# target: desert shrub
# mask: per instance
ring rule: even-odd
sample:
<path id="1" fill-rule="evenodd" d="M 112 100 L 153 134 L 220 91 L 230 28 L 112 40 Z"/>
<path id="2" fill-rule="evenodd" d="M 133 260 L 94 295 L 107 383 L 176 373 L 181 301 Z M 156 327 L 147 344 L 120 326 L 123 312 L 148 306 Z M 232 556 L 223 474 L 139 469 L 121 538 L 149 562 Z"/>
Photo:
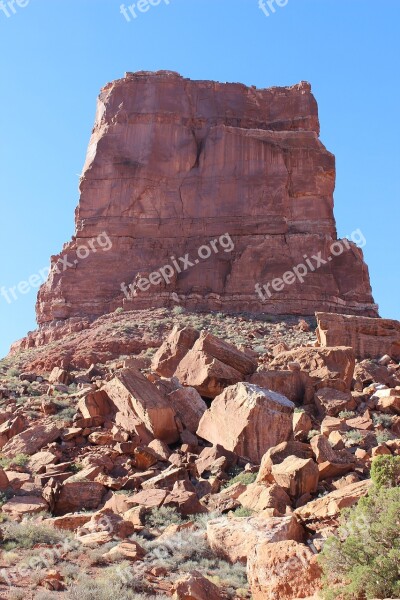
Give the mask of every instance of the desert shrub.
<path id="1" fill-rule="evenodd" d="M 372 463 L 371 470 L 371 479 L 378 488 L 385 487 L 395 487 L 396 485 L 400 485 L 400 456 L 395 456 L 383 455 L 375 458 Z"/>
<path id="2" fill-rule="evenodd" d="M 338 416 L 340 417 L 338 418 L 349 419 L 350 419 L 356 416 L 356 413 L 353 411 L 341 411 Z"/>
<path id="3" fill-rule="evenodd" d="M 67 600 L 115 600 L 118 598 L 125 600 L 167 600 L 166 596 L 154 595 L 149 585 L 143 577 L 133 565 L 127 561 L 123 561 L 118 566 L 111 566 L 104 569 L 95 577 L 85 574 L 81 574 L 74 584 L 69 587 L 66 596 Z"/>
<path id="4" fill-rule="evenodd" d="M 117 307 L 114 312 L 114 314 L 122 314 L 124 312 L 124 308 L 122 307 Z"/>
<path id="5" fill-rule="evenodd" d="M 174 524 L 178 525 L 183 523 L 183 520 L 180 514 L 172 507 L 162 507 L 153 509 L 145 516 L 145 522 L 146 526 L 153 528 L 160 529 L 164 529 L 170 525 Z"/>
<path id="6" fill-rule="evenodd" d="M 343 511 L 340 518 L 340 525 L 337 536 L 328 539 L 319 557 L 324 573 L 324 597 L 329 600 L 339 597 L 343 600 L 368 600 L 376 598 L 400 598 L 400 530 L 399 526 L 400 504 L 400 487 L 374 487 L 368 496 L 361 499 L 356 506 Z"/>
<path id="7" fill-rule="evenodd" d="M 11 589 L 8 596 L 9 600 L 25 600 L 26 596 L 26 590 L 24 589 L 12 588 L 14 589 Z"/>
<path id="8" fill-rule="evenodd" d="M 0 466 L 4 469 L 8 469 L 11 465 L 15 465 L 21 467 L 25 467 L 31 458 L 27 455 L 22 453 L 18 453 L 14 458 L 1 457 L 0 460 Z"/>
<path id="9" fill-rule="evenodd" d="M 54 415 L 54 419 L 59 420 L 63 420 L 67 421 L 72 420 L 76 413 L 76 409 L 72 407 L 67 406 L 67 407 L 61 409 L 58 413 Z"/>
<path id="10" fill-rule="evenodd" d="M 181 306 L 175 306 L 172 311 L 173 314 L 176 315 L 180 315 L 184 313 L 185 311 L 185 309 Z"/>
<path id="11" fill-rule="evenodd" d="M 70 469 L 73 473 L 77 473 L 80 472 L 84 468 L 82 464 L 81 463 L 74 462 L 70 464 Z"/>
<path id="12" fill-rule="evenodd" d="M 294 410 L 295 413 L 304 413 L 305 411 L 304 409 L 300 407 L 296 407 Z"/>
<path id="13" fill-rule="evenodd" d="M 20 371 L 16 368 L 9 368 L 6 374 L 9 377 L 19 377 L 20 373 Z"/>
<path id="14" fill-rule="evenodd" d="M 376 435 L 376 439 L 378 444 L 382 444 L 392 439 L 394 439 L 394 437 L 389 431 L 385 430 L 386 431 L 378 432 Z"/>
<path id="15" fill-rule="evenodd" d="M 252 510 L 241 506 L 234 510 L 233 513 L 235 517 L 249 517 L 253 515 L 255 513 Z"/>
<path id="16" fill-rule="evenodd" d="M 307 435 L 307 439 L 310 440 L 317 435 L 321 434 L 320 433 L 320 431 L 313 429 L 312 430 L 311 429 Z"/>
<path id="17" fill-rule="evenodd" d="M 7 522 L 2 529 L 3 539 L 1 544 L 5 550 L 9 550 L 15 548 L 31 548 L 37 544 L 46 544 L 55 545 L 63 541 L 66 537 L 65 532 L 59 531 L 46 525 L 40 524 L 28 520 L 20 523 L 14 522 Z"/>
<path id="18" fill-rule="evenodd" d="M 245 485 L 249 485 L 255 482 L 257 475 L 257 473 L 253 473 L 241 471 L 237 474 L 231 479 L 224 484 L 223 488 L 229 487 L 237 483 L 241 483 Z"/>
<path id="19" fill-rule="evenodd" d="M 358 444 L 362 442 L 363 441 L 363 437 L 361 433 L 357 430 L 354 429 L 344 433 L 344 435 L 348 442 L 352 444 Z"/>
<path id="20" fill-rule="evenodd" d="M 35 600 L 57 600 L 59 597 L 58 593 L 47 591 L 48 590 L 43 590 L 38 592 L 35 596 Z M 25 598 L 26 597 L 24 593 L 24 600 Z"/>
<path id="21" fill-rule="evenodd" d="M 386 428 L 391 428 L 393 424 L 393 418 L 391 415 L 383 414 L 373 414 L 372 418 L 375 426 L 381 425 Z"/>

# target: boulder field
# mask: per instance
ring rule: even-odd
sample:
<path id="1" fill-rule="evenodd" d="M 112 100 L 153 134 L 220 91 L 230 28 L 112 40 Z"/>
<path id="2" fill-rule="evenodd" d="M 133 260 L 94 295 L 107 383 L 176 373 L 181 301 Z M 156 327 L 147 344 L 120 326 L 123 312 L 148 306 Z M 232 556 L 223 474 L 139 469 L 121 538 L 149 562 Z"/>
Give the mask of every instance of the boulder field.
<path id="1" fill-rule="evenodd" d="M 54 352 L 54 343 L 16 351 L 0 363 L 0 447 L 1 537 L 12 542 L 20 559 L 29 561 L 29 544 L 17 546 L 21 535 L 35 541 L 35 552 L 58 553 L 63 538 L 62 558 L 41 566 L 39 585 L 36 568 L 25 567 L 22 577 L 17 563 L 3 559 L 0 593 L 5 593 L 10 582 L 31 598 L 35 585 L 60 592 L 60 598 L 68 598 L 73 586 L 85 585 L 76 576 L 82 570 L 99 580 L 113 568 L 123 586 L 134 580 L 149 595 L 185 600 L 276 599 L 318 598 L 323 576 L 317 558 L 327 538 L 336 532 L 341 509 L 355 505 L 371 488 L 370 469 L 375 456 L 400 456 L 400 364 L 390 353 L 398 347 L 397 322 L 375 324 L 357 316 L 317 315 L 319 327 L 315 337 L 306 319 L 279 320 L 268 323 L 270 334 L 257 339 L 258 350 L 246 344 L 233 344 L 229 337 L 230 328 L 246 333 L 245 319 L 218 316 L 209 328 L 195 328 L 195 321 L 182 313 L 174 315 L 158 347 L 78 368 L 72 363 L 61 365 Z M 333 338 L 343 345 L 352 341 L 361 327 L 368 332 L 361 345 L 326 346 L 324 342 Z M 255 335 L 254 320 L 248 336 Z M 41 363 L 51 367 L 47 370 L 37 368 Z M 344 320 L 347 331 L 339 332 Z"/>

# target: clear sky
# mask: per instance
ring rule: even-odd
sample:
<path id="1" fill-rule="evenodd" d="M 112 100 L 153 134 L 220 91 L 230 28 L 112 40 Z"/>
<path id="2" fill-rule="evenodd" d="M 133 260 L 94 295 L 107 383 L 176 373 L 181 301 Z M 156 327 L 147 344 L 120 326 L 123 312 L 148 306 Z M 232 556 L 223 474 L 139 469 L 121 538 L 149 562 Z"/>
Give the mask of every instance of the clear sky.
<path id="1" fill-rule="evenodd" d="M 11 287 L 44 269 L 74 232 L 74 210 L 78 200 L 78 182 L 94 118 L 96 100 L 100 87 L 128 71 L 170 69 L 190 78 L 237 82 L 263 87 L 294 84 L 302 80 L 310 81 L 319 104 L 322 141 L 337 157 L 336 217 L 339 235 L 347 235 L 360 227 L 367 241 L 364 251 L 369 266 L 375 299 L 380 304 L 381 316 L 400 319 L 399 250 L 399 116 L 400 0 L 287 0 L 277 0 L 267 17 L 258 6 L 258 0 L 168 0 L 144 12 L 127 18 L 120 12 L 121 0 L 11 0 L 4 0 L 0 14 L 1 86 L 0 137 L 1 180 L 0 286 Z M 11 343 L 35 327 L 35 288 L 10 304 L 0 296 L 0 356 L 5 355 Z"/>

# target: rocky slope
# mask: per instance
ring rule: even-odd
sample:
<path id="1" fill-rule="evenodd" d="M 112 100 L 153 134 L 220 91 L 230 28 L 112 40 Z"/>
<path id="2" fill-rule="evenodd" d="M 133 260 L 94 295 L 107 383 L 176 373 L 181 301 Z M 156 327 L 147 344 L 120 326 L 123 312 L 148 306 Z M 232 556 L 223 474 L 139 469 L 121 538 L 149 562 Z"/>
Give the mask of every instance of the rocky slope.
<path id="1" fill-rule="evenodd" d="M 140 324 L 132 337 L 143 341 L 110 361 L 110 356 L 120 353 L 133 313 L 112 315 L 47 346 L 17 350 L 0 364 L 0 467 L 1 512 L 0 597 L 38 600 L 123 597 L 129 600 L 172 597 L 176 600 L 283 599 L 317 598 L 322 582 L 317 556 L 328 537 L 335 533 L 341 508 L 353 505 L 370 490 L 370 465 L 378 455 L 400 456 L 400 365 L 390 355 L 375 356 L 376 348 L 397 348 L 399 333 L 397 322 L 349 317 L 340 338 L 341 315 L 318 315 L 318 337 L 334 335 L 339 343 L 361 329 L 370 333 L 369 345 L 364 341 L 357 359 L 353 347 L 318 345 L 311 318 L 261 321 L 249 316 L 201 315 L 177 311 L 172 315 L 160 310 L 133 314 Z M 98 340 L 97 364 L 78 367 L 80 342 L 90 357 Z M 57 365 L 62 345 L 77 350 L 63 368 Z M 151 330 L 154 338 L 143 343 Z M 385 339 L 388 328 L 394 335 Z"/>
<path id="2" fill-rule="evenodd" d="M 128 309 L 175 306 L 177 299 L 187 308 L 206 310 L 235 310 L 281 314 L 312 315 L 316 310 L 373 316 L 377 314 L 361 249 L 352 242 L 332 247 L 337 238 L 333 209 L 336 161 L 319 140 L 318 108 L 308 82 L 285 88 L 258 89 L 235 84 L 188 80 L 173 72 L 132 73 L 103 87 L 99 98 L 95 123 L 80 184 L 80 200 L 76 212 L 76 234 L 52 260 L 51 274 L 38 296 L 37 317 L 39 325 L 77 317 L 93 319 L 123 306 Z M 289 283 L 256 293 L 256 284 L 269 285 L 306 260 L 311 261 L 304 278 L 288 276 Z"/>

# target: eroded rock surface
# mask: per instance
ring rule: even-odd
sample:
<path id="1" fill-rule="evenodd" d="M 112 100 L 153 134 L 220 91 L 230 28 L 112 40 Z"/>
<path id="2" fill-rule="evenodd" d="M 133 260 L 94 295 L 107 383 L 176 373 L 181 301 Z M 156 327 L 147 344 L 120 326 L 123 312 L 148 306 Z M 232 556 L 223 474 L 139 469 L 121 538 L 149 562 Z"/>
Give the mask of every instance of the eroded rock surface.
<path id="1" fill-rule="evenodd" d="M 37 305 L 37 318 L 40 325 L 76 317 L 92 319 L 122 306 L 133 308 L 175 305 L 177 296 L 184 307 L 200 309 L 231 309 L 307 315 L 319 310 L 376 316 L 377 310 L 372 298 L 368 272 L 361 250 L 353 243 L 343 245 L 345 251 L 334 257 L 329 246 L 337 239 L 333 210 L 333 194 L 335 183 L 335 159 L 319 140 L 318 109 L 309 84 L 305 82 L 289 87 L 258 89 L 240 84 L 188 80 L 171 71 L 131 73 L 105 86 L 99 96 L 95 123 L 80 183 L 80 199 L 76 214 L 76 235 L 53 260 L 48 282 L 40 290 Z M 304 262 L 304 257 L 321 256 L 325 263 L 308 272 L 302 283 L 299 279 L 263 298 L 255 292 L 255 283 L 266 284 Z M 167 265 L 172 269 L 163 277 L 158 270 Z M 179 260 L 187 255 L 192 266 Z M 203 246 L 209 247 L 199 255 L 198 250 Z"/>

